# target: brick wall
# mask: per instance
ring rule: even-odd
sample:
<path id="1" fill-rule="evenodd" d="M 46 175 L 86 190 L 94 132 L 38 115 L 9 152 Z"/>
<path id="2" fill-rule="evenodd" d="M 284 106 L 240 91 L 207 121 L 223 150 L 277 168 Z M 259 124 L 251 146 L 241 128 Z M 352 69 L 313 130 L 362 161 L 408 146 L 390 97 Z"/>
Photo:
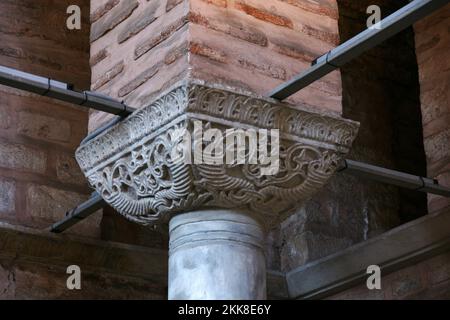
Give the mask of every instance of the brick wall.
<path id="1" fill-rule="evenodd" d="M 339 41 L 336 0 L 330 0 L 315 2 L 300 0 L 273 0 L 267 1 L 247 0 L 210 1 L 200 0 L 192 0 L 191 4 L 190 27 L 191 42 L 190 47 L 191 54 L 190 63 L 193 67 L 192 77 L 214 82 L 219 82 L 261 94 L 266 94 L 274 89 L 277 85 L 288 80 L 311 65 L 311 61 L 335 47 Z M 290 101 L 299 104 L 304 104 L 317 109 L 323 109 L 341 112 L 341 89 L 339 72 L 335 72 L 296 94 Z"/>
<path id="2" fill-rule="evenodd" d="M 300 0 L 274 0 L 266 1 L 244 0 L 131 0 L 102 0 L 92 2 L 91 17 L 92 22 L 91 47 L 92 88 L 125 101 L 132 106 L 138 108 L 147 104 L 159 93 L 175 82 L 190 77 L 224 84 L 260 94 L 265 94 L 310 65 L 311 61 L 334 47 L 339 40 L 337 24 L 337 8 L 335 0 L 326 0 L 319 3 Z M 339 72 L 334 73 L 296 95 L 290 101 L 341 113 L 341 92 Z M 105 114 L 95 113 L 91 116 L 91 130 L 107 119 Z"/>
<path id="3" fill-rule="evenodd" d="M 74 152 L 80 142 L 87 134 L 89 113 L 85 109 L 0 85 L 0 299 L 143 299 L 166 298 L 166 279 L 148 278 L 121 273 L 121 259 L 117 254 L 121 249 L 128 266 L 141 259 L 145 248 L 112 244 L 99 241 L 100 236 L 106 239 L 113 238 L 100 229 L 102 214 L 98 213 L 61 235 L 52 237 L 48 232 L 34 230 L 47 228 L 54 222 L 63 218 L 66 211 L 79 204 L 86 199 L 91 191 L 74 158 Z M 91 82 L 89 60 L 89 39 L 90 29 L 88 0 L 1 0 L 0 5 L 0 64 L 74 84 L 77 89 L 89 89 Z M 66 27 L 66 8 L 74 3 L 82 7 L 82 30 L 70 32 Z M 69 291 L 66 286 L 66 267 L 72 264 L 80 265 L 82 272 L 82 291 Z M 121 225 L 121 229 L 112 231 L 125 232 L 120 240 L 131 243 L 146 241 L 134 238 L 134 233 Z M 154 268 L 166 270 L 167 257 L 152 260 L 150 269 Z M 146 269 L 135 265 L 135 269 L 145 273 Z M 66 234 L 76 233 L 75 238 Z M 17 234 L 12 241 L 11 233 Z M 106 249 L 115 245 L 117 249 Z M 113 266 L 108 262 L 115 260 Z"/>
<path id="4" fill-rule="evenodd" d="M 95 270 L 88 272 L 82 272 L 81 290 L 68 290 L 66 286 L 67 276 L 66 269 L 58 266 L 46 265 L 39 265 L 35 263 L 15 263 L 5 262 L 0 260 L 0 299 L 5 300 L 53 300 L 57 299 L 64 300 L 75 300 L 79 299 L 100 300 L 128 300 L 165 299 L 166 294 L 164 289 L 159 286 L 155 285 L 153 281 L 147 281 L 134 277 L 129 277 L 117 274 L 106 274 Z"/>
<path id="5" fill-rule="evenodd" d="M 421 87 L 421 96 L 425 150 L 427 155 L 428 175 L 439 180 L 443 185 L 450 186 L 450 62 L 450 5 L 448 5 L 431 16 L 415 25 L 417 54 Z M 450 207 L 450 199 L 431 195 L 429 201 L 430 212 L 435 212 Z"/>
<path id="6" fill-rule="evenodd" d="M 92 89 L 96 90 L 125 101 L 133 107 L 141 107 L 149 103 L 154 95 L 168 87 L 171 83 L 186 77 L 188 70 L 188 29 L 187 25 L 189 9 L 188 1 L 158 0 L 149 1 L 143 0 L 102 0 L 100 1 L 91 1 L 91 21 L 92 25 L 91 42 Z M 90 129 L 94 128 L 111 117 L 103 113 L 95 112 L 90 117 Z"/>
<path id="7" fill-rule="evenodd" d="M 411 28 L 352 61 L 341 69 L 342 85 L 342 108 L 344 117 L 361 122 L 360 131 L 349 156 L 352 159 L 418 175 L 426 175 L 426 166 L 422 136 L 418 70 L 414 46 L 414 34 Z M 279 232 L 272 235 L 275 248 L 271 253 L 275 262 L 279 251 L 278 262 L 273 267 L 279 266 L 286 271 L 333 253 L 382 233 L 402 223 L 409 221 L 427 213 L 426 194 L 405 190 L 340 173 L 318 194 L 303 206 L 298 212 L 283 223 Z M 339 30 L 342 42 L 365 30 L 368 16 L 365 11 L 369 5 L 376 4 L 380 6 L 384 17 L 408 3 L 408 1 L 374 0 L 355 1 L 349 0 L 338 0 Z"/>
<path id="8" fill-rule="evenodd" d="M 444 185 L 450 186 L 450 147 L 450 28 L 450 4 L 414 25 L 416 54 L 419 68 L 420 94 L 422 114 L 424 143 L 427 160 L 428 176 L 436 178 Z M 412 266 L 382 277 L 382 290 L 369 291 L 364 285 L 351 289 L 336 295 L 331 299 L 450 299 L 450 252 L 438 256 Z M 429 213 L 437 213 L 449 208 L 450 203 L 448 198 L 430 195 L 428 199 Z"/>
<path id="9" fill-rule="evenodd" d="M 331 297 L 328 299 L 339 300 L 401 300 L 405 299 L 409 300 L 450 299 L 450 253 L 446 253 L 412 266 L 387 275 L 381 275 L 381 290 L 368 290 L 366 284 L 347 290 Z"/>
<path id="10" fill-rule="evenodd" d="M 37 228 L 47 228 L 54 222 L 63 218 L 66 211 L 86 199 L 89 190 L 74 158 L 74 150 L 87 132 L 88 113 L 83 109 L 42 97 L 0 85 L 0 221 Z M 56 1 L 45 0 L 37 1 L 28 0 L 20 1 L 5 0 L 0 2 L 0 64 L 75 84 L 79 88 L 88 88 L 90 81 L 89 59 L 88 20 L 84 19 L 81 31 L 69 31 L 66 27 L 66 10 L 70 3 L 81 5 L 86 17 L 89 10 L 89 1 L 84 0 Z M 74 232 L 95 237 L 99 237 L 99 215 L 74 228 Z"/>

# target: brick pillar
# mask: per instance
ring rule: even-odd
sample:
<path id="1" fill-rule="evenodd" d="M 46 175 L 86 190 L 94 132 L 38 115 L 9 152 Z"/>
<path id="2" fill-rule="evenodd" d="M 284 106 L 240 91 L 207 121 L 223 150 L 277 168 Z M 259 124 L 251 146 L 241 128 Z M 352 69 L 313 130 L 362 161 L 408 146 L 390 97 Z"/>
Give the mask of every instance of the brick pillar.
<path id="1" fill-rule="evenodd" d="M 199 79 L 262 95 L 270 91 L 299 72 L 309 67 L 312 60 L 335 47 L 339 41 L 337 0 L 323 0 L 319 2 L 304 0 L 129 0 L 91 0 L 91 20 L 92 24 L 91 43 L 92 89 L 122 100 L 131 106 L 137 108 L 146 106 L 176 82 L 189 78 Z M 323 110 L 341 114 L 341 83 L 340 72 L 336 71 L 293 96 L 290 101 L 306 108 Z M 112 117 L 100 112 L 93 112 L 90 117 L 90 130 L 94 129 Z M 124 224 L 116 215 L 108 215 L 104 220 L 106 226 Z M 278 261 L 278 250 L 270 250 L 269 260 Z M 108 231 L 108 239 L 123 239 L 115 232 Z M 152 247 L 156 242 L 150 240 Z M 270 263 L 275 268 L 279 267 Z"/>
<path id="2" fill-rule="evenodd" d="M 417 56 L 419 67 L 423 120 L 424 140 L 429 176 L 438 179 L 441 184 L 450 186 L 450 70 L 449 66 L 450 56 L 450 4 L 415 25 Z M 429 195 L 429 209 L 430 213 L 450 208 L 450 199 L 441 197 Z"/>
<path id="3" fill-rule="evenodd" d="M 88 114 L 86 110 L 0 85 L 0 221 L 38 228 L 47 228 L 54 222 L 63 218 L 67 210 L 85 200 L 89 192 L 84 178 L 74 158 L 74 152 L 80 141 L 87 133 Z M 74 84 L 77 88 L 88 89 L 90 81 L 89 58 L 89 25 L 87 19 L 83 20 L 82 31 L 69 31 L 66 26 L 66 10 L 69 5 L 76 4 L 81 6 L 85 15 L 89 12 L 89 0 L 68 0 L 60 1 L 40 0 L 8 1 L 0 2 L 0 64 Z M 93 217 L 73 229 L 73 232 L 91 236 L 99 236 L 99 217 Z"/>
<path id="4" fill-rule="evenodd" d="M 138 108 L 144 106 L 173 83 L 189 77 L 226 85 L 260 94 L 264 94 L 310 65 L 311 61 L 334 47 L 338 42 L 337 8 L 335 0 L 320 1 L 320 4 L 303 0 L 270 0 L 266 1 L 252 0 L 120 0 L 103 0 L 91 2 L 91 19 L 92 23 L 91 46 L 92 89 L 126 101 L 130 105 Z M 341 113 L 341 89 L 339 72 L 334 73 L 299 93 L 290 100 L 307 107 L 320 108 Z M 96 127 L 108 117 L 104 114 L 94 113 L 91 117 L 91 129 Z"/>

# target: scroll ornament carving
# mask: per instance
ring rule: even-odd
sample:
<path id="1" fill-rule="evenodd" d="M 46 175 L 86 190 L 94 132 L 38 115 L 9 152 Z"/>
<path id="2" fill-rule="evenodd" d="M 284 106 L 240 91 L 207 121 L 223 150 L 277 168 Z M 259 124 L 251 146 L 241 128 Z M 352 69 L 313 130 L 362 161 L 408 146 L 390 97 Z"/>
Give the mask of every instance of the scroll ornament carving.
<path id="1" fill-rule="evenodd" d="M 172 215 L 200 208 L 217 207 L 240 209 L 257 214 L 268 228 L 278 222 L 304 201 L 316 193 L 334 174 L 342 158 L 348 151 L 358 131 L 358 124 L 348 120 L 296 110 L 272 101 L 246 96 L 223 90 L 195 84 L 189 84 L 174 89 L 150 106 L 140 110 L 104 134 L 80 147 L 77 153 L 77 159 L 91 184 L 113 208 L 128 219 L 140 224 L 149 225 L 166 222 Z M 192 122 L 196 119 L 201 119 L 205 126 L 218 129 L 225 133 L 228 128 L 242 128 L 250 126 L 257 128 L 280 129 L 279 172 L 274 175 L 260 175 L 262 164 L 189 164 L 174 157 L 187 132 L 192 133 Z"/>

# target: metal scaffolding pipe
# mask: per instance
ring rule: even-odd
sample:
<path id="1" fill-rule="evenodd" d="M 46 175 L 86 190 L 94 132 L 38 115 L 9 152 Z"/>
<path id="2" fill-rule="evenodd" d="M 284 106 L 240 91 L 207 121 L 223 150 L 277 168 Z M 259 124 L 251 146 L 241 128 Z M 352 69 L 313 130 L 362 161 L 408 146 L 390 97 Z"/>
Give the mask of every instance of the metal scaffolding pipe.
<path id="1" fill-rule="evenodd" d="M 98 193 L 94 192 L 89 200 L 81 204 L 75 208 L 67 212 L 66 216 L 63 220 L 56 223 L 50 228 L 50 232 L 55 233 L 61 233 L 88 217 L 97 211 L 105 207 L 106 203 L 103 199 Z"/>
<path id="2" fill-rule="evenodd" d="M 433 179 L 413 175 L 389 169 L 351 160 L 344 160 L 342 166 L 338 171 L 358 177 L 396 186 L 403 188 L 442 196 L 446 197 L 450 197 L 450 188 L 439 185 L 438 181 Z M 91 199 L 68 212 L 64 220 L 53 225 L 50 232 L 58 233 L 63 232 L 75 224 L 107 205 L 98 193 L 94 193 Z"/>
<path id="3" fill-rule="evenodd" d="M 389 38 L 393 36 L 450 2 L 450 0 L 415 0 L 410 3 L 386 18 L 372 28 L 366 30 L 337 47 L 316 60 L 311 67 L 287 82 L 282 84 L 269 94 L 270 97 L 280 100 L 285 99 L 306 87 L 352 60 L 368 50 L 378 45 Z"/>
<path id="4" fill-rule="evenodd" d="M 102 94 L 90 91 L 83 91 L 83 92 L 72 90 L 73 86 L 65 83 L 27 73 L 11 68 L 0 66 L 0 84 L 26 91 L 53 98 L 62 101 L 109 113 L 120 116 L 127 116 L 136 110 L 123 103 Z"/>
<path id="5" fill-rule="evenodd" d="M 349 160 L 345 160 L 342 167 L 339 171 L 359 177 L 407 189 L 419 191 L 446 197 L 450 197 L 450 188 L 439 185 L 437 180 L 405 173 L 356 161 Z"/>

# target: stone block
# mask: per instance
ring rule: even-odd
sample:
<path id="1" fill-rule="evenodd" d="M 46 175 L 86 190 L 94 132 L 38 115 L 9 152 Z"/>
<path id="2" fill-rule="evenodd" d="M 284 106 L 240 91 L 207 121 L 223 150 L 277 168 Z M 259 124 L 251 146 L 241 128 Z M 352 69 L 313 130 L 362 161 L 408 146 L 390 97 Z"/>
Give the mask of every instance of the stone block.
<path id="1" fill-rule="evenodd" d="M 18 170 L 23 171 L 29 171 L 37 173 L 45 173 L 46 169 L 46 164 L 47 156 L 45 151 L 36 148 L 32 148 L 24 145 L 18 144 L 9 143 L 0 141 L 0 167 Z"/>
<path id="2" fill-rule="evenodd" d="M 15 296 L 15 290 L 16 286 L 15 279 L 15 275 L 10 270 L 5 267 L 0 263 L 0 300 L 4 300 L 13 299 Z"/>
<path id="3" fill-rule="evenodd" d="M 0 178 L 0 213 L 9 213 L 14 212 L 15 208 L 15 185 L 14 181 L 4 180 Z"/>
<path id="4" fill-rule="evenodd" d="M 47 140 L 53 142 L 69 142 L 71 137 L 71 127 L 69 122 L 59 118 L 55 118 L 40 114 L 38 114 L 22 111 L 18 113 L 18 119 L 17 133 L 25 135 L 36 139 Z"/>
<path id="5" fill-rule="evenodd" d="M 64 183 L 73 184 L 86 185 L 86 181 L 73 155 L 65 154 L 58 154 L 56 158 L 56 171 L 58 180 Z"/>
<path id="6" fill-rule="evenodd" d="M 27 211 L 31 216 L 35 220 L 42 223 L 48 223 L 48 227 L 52 223 L 63 219 L 67 211 L 87 200 L 88 196 L 79 194 L 74 192 L 56 189 L 48 186 L 32 184 L 28 186 L 27 193 Z M 68 232 L 93 237 L 98 237 L 100 233 L 99 227 L 101 220 L 101 213 L 96 213 L 77 225 Z"/>

